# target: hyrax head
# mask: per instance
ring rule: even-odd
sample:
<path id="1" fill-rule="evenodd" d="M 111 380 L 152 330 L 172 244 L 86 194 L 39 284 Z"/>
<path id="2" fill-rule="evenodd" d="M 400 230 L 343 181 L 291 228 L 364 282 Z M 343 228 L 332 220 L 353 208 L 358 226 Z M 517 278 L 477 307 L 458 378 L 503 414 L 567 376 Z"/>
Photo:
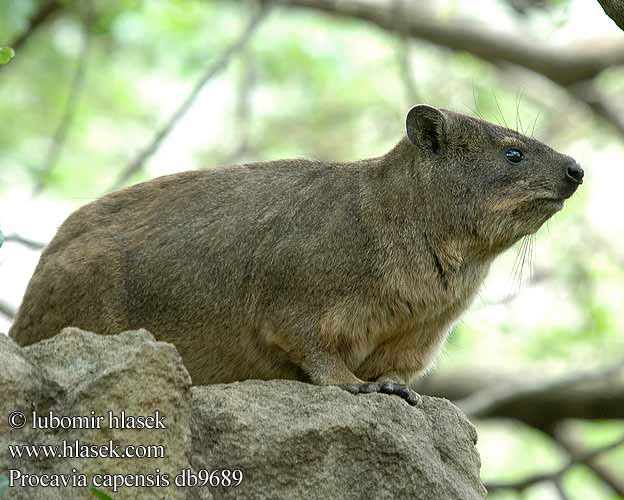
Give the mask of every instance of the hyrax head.
<path id="1" fill-rule="evenodd" d="M 407 136 L 414 147 L 417 160 L 413 163 L 425 187 L 427 200 L 441 223 L 458 238 L 469 237 L 472 243 L 484 251 L 499 251 L 511 245 L 522 237 L 535 232 L 548 219 L 562 208 L 564 201 L 574 193 L 583 180 L 584 172 L 573 158 L 559 153 L 542 143 L 513 130 L 460 114 L 423 105 L 416 105 L 409 111 L 406 120 Z"/>

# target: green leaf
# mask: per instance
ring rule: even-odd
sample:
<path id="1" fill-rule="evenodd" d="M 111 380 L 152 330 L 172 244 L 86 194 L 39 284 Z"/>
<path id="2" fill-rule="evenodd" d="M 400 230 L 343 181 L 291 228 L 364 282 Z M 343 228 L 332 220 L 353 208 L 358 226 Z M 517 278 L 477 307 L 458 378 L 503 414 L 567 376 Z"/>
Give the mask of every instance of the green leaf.
<path id="1" fill-rule="evenodd" d="M 107 494 L 94 487 L 91 487 L 90 490 L 93 495 L 98 498 L 102 500 L 112 500 L 112 498 Z"/>
<path id="2" fill-rule="evenodd" d="M 0 47 L 0 64 L 6 64 L 10 62 L 13 58 L 15 55 L 15 51 L 10 47 Z"/>

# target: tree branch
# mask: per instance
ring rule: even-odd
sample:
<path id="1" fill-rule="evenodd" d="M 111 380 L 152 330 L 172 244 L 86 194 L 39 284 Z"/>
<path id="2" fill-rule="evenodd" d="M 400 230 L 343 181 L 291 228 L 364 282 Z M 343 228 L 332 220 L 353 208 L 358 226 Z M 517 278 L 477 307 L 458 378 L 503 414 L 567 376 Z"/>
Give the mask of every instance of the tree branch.
<path id="1" fill-rule="evenodd" d="M 14 39 L 7 43 L 7 45 L 13 48 L 16 52 L 19 51 L 32 35 L 55 14 L 62 10 L 61 2 L 57 0 L 49 0 L 42 2 L 39 8 L 30 19 L 24 31 L 17 35 Z"/>
<path id="2" fill-rule="evenodd" d="M 496 32 L 488 28 L 458 21 L 444 22 L 433 18 L 416 7 L 417 2 L 390 0 L 374 2 L 370 0 L 268 0 L 275 4 L 311 9 L 337 16 L 365 21 L 385 30 L 429 42 L 448 49 L 467 52 L 500 67 L 522 67 L 542 76 L 569 91 L 572 96 L 587 105 L 598 115 L 613 125 L 624 138 L 624 119 L 613 111 L 612 103 L 606 101 L 596 89 L 581 88 L 580 84 L 590 81 L 607 68 L 624 64 L 624 41 L 611 41 L 584 46 L 552 47 L 539 45 L 530 40 L 513 36 L 503 32 Z M 570 87 L 579 86 L 576 90 Z"/>
<path id="3" fill-rule="evenodd" d="M 559 47 L 539 46 L 530 40 L 511 36 L 504 32 L 495 32 L 484 27 L 458 22 L 442 22 L 433 18 L 413 6 L 418 3 L 404 3 L 402 9 L 398 10 L 393 2 L 373 2 L 369 0 L 271 0 L 275 4 L 312 9 L 339 16 L 367 21 L 383 29 L 426 41 L 449 49 L 468 52 L 494 64 L 506 63 L 521 66 L 543 75 L 563 86 L 567 86 L 591 79 L 609 67 L 624 64 L 624 43 L 615 43 L 610 47 Z"/>
<path id="4" fill-rule="evenodd" d="M 39 251 L 45 248 L 46 244 L 29 239 L 21 236 L 17 234 L 13 233 L 13 234 L 6 236 L 4 242 L 14 242 L 22 245 L 30 249 L 35 251 Z"/>
<path id="5" fill-rule="evenodd" d="M 484 484 L 489 494 L 490 493 L 501 490 L 505 490 L 509 489 L 517 491 L 523 491 L 530 487 L 542 482 L 549 481 L 557 482 L 566 472 L 574 466 L 580 464 L 584 464 L 623 445 L 624 445 L 624 435 L 608 445 L 592 450 L 571 458 L 567 463 L 558 469 L 550 473 L 542 473 L 533 475 L 519 481 L 507 482 L 494 482 Z"/>
<path id="6" fill-rule="evenodd" d="M 617 97 L 609 99 L 598 90 L 592 81 L 584 82 L 567 87 L 563 87 L 539 75 L 526 72 L 513 67 L 509 67 L 498 74 L 503 84 L 517 86 L 526 90 L 527 95 L 533 95 L 533 100 L 547 106 L 551 109 L 555 108 L 559 109 L 563 106 L 569 106 L 572 102 L 568 103 L 563 101 L 569 100 L 582 105 L 611 125 L 620 136 L 624 138 L 624 108 L 618 105 Z M 552 97 L 544 99 L 544 95 Z M 553 96 L 555 100 L 553 105 Z"/>
<path id="7" fill-rule="evenodd" d="M 455 402 L 462 401 L 474 401 L 474 406 L 470 410 L 481 410 L 472 418 L 487 419 L 513 419 L 539 430 L 550 432 L 561 421 L 571 419 L 597 420 L 602 419 L 624 419 L 624 382 L 619 378 L 615 378 L 615 369 L 610 368 L 587 374 L 561 378 L 551 382 L 536 381 L 532 384 L 500 373 L 468 372 L 460 372 L 449 374 L 431 375 L 421 380 L 412 387 L 421 394 L 445 398 Z M 608 376 L 613 376 L 615 380 L 610 380 Z"/>
<path id="8" fill-rule="evenodd" d="M 618 476 L 605 465 L 594 459 L 588 459 L 583 463 L 597 476 L 619 497 L 624 498 L 624 480 Z M 572 457 L 576 458 L 581 457 L 588 453 L 586 449 L 573 434 L 572 432 L 563 430 L 558 426 L 551 436 L 557 443 L 562 448 Z"/>
<path id="9" fill-rule="evenodd" d="M 595 113 L 601 116 L 614 127 L 619 134 L 624 138 L 624 116 L 616 111 L 615 98 L 613 103 L 606 100 L 590 81 L 585 83 L 577 85 L 571 89 L 572 95 L 583 102 Z"/>
<path id="10" fill-rule="evenodd" d="M 491 413 L 493 409 L 508 405 L 512 405 L 516 402 L 549 394 L 556 394 L 561 393 L 575 386 L 596 382 L 607 381 L 624 370 L 624 360 L 604 369 L 589 371 L 582 371 L 537 384 L 533 383 L 515 384 L 504 384 L 488 388 L 455 402 L 468 416 L 478 418 Z"/>
<path id="11" fill-rule="evenodd" d="M 141 151 L 131 163 L 126 166 L 109 190 L 116 190 L 123 186 L 131 177 L 143 169 L 146 161 L 156 152 L 164 140 L 190 108 L 206 83 L 219 73 L 226 68 L 231 59 L 246 46 L 261 21 L 265 17 L 267 10 L 263 2 L 259 9 L 251 18 L 247 26 L 238 40 L 224 51 L 217 61 L 210 65 L 195 85 L 190 93 L 180 106 L 163 126 L 155 135 L 150 144 Z"/>

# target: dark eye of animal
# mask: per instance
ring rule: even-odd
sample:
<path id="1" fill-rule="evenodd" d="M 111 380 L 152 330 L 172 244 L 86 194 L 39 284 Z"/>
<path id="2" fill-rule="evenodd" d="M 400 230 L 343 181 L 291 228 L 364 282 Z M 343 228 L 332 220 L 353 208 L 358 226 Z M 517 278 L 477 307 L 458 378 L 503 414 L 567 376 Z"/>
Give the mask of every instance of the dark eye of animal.
<path id="1" fill-rule="evenodd" d="M 517 164 L 521 162 L 524 157 L 524 153 L 520 150 L 516 148 L 510 148 L 505 151 L 505 156 L 508 161 L 513 164 Z"/>

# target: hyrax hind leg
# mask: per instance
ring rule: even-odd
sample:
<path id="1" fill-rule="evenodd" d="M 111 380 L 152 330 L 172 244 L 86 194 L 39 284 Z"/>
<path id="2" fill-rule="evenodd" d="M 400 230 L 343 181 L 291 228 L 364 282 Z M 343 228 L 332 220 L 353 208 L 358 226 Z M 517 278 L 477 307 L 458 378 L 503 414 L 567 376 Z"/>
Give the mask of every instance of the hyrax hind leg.
<path id="1" fill-rule="evenodd" d="M 288 353 L 290 360 L 303 369 L 313 384 L 322 385 L 335 385 L 353 394 L 366 394 L 375 392 L 392 395 L 397 395 L 412 405 L 417 405 L 420 401 L 420 396 L 404 384 L 393 381 L 380 380 L 374 383 L 364 381 L 356 376 L 347 366 L 339 350 L 323 344 L 317 335 L 301 336 L 292 336 L 274 335 L 271 340 Z"/>
<path id="2" fill-rule="evenodd" d="M 287 353 L 290 361 L 302 369 L 308 377 L 311 383 L 318 385 L 330 385 L 360 384 L 364 382 L 353 374 L 337 351 L 322 345 L 316 333 L 302 334 L 292 333 L 288 334 L 271 332 L 266 338 L 269 343 L 277 346 Z"/>

